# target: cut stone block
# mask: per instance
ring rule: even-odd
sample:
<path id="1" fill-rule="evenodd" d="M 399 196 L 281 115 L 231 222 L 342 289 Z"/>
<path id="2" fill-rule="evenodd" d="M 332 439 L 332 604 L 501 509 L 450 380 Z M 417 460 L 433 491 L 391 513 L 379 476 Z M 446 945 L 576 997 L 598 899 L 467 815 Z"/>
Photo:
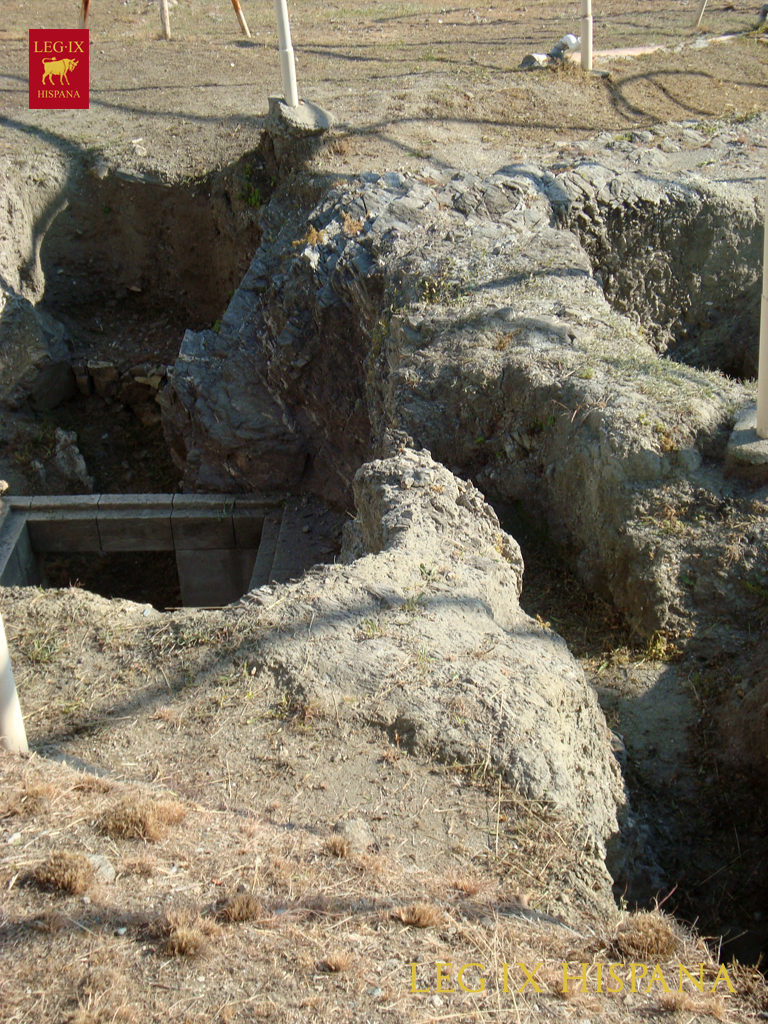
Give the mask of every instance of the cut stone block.
<path id="1" fill-rule="evenodd" d="M 174 545 L 178 550 L 215 550 L 236 548 L 235 533 L 231 514 L 221 513 L 217 519 L 210 510 L 200 510 L 178 511 L 174 508 L 171 517 L 171 522 Z"/>
<path id="2" fill-rule="evenodd" d="M 100 539 L 98 530 L 96 508 L 91 512 L 46 512 L 30 511 L 27 520 L 32 547 L 37 553 L 50 552 L 84 552 L 100 550 Z"/>
<path id="3" fill-rule="evenodd" d="M 0 530 L 0 586 L 22 586 L 25 573 L 17 548 L 22 534 L 26 533 L 29 542 L 25 515 L 11 512 L 4 516 Z"/>
<path id="4" fill-rule="evenodd" d="M 129 551 L 166 551 L 174 549 L 174 540 L 171 525 L 171 513 L 169 508 L 167 511 L 134 511 L 127 515 L 117 512 L 100 512 L 97 519 L 101 549 L 106 552 Z"/>
<path id="5" fill-rule="evenodd" d="M 252 548 L 257 551 L 260 544 L 265 514 L 264 509 L 236 509 L 232 518 L 237 548 Z"/>
<path id="6" fill-rule="evenodd" d="M 90 514 L 95 520 L 101 496 L 96 494 L 89 495 L 35 496 L 31 498 L 29 509 L 34 512 L 60 512 Z"/>
<path id="7" fill-rule="evenodd" d="M 280 530 L 282 515 L 281 511 L 275 511 L 268 514 L 265 518 L 262 531 L 261 540 L 253 569 L 253 573 L 247 588 L 250 591 L 269 583 L 274 559 L 275 551 Z"/>
<path id="8" fill-rule="evenodd" d="M 255 549 L 184 550 L 176 549 L 176 559 L 183 606 L 188 607 L 220 607 L 238 600 L 247 590 L 256 557 Z"/>
<path id="9" fill-rule="evenodd" d="M 134 495 L 102 495 L 99 500 L 98 527 L 103 551 L 173 550 L 174 544 L 171 523 L 171 515 L 174 495 L 152 494 Z"/>

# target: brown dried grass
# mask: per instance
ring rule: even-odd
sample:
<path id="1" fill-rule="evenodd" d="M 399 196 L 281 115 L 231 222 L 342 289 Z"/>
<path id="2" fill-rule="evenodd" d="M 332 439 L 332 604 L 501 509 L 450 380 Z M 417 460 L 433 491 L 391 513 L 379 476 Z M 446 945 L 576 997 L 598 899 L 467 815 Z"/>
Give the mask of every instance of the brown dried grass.
<path id="1" fill-rule="evenodd" d="M 659 995 L 658 1001 L 659 1011 L 666 1013 L 687 1013 L 702 1014 L 714 1017 L 718 1020 L 725 1020 L 725 1002 L 721 996 L 706 994 L 695 997 L 685 991 L 673 991 Z"/>
<path id="2" fill-rule="evenodd" d="M 155 800 L 142 796 L 128 796 L 102 814 L 99 823 L 100 831 L 111 838 L 136 839 L 147 841 L 156 841 L 164 837 L 167 826 L 175 825 L 183 819 L 186 813 L 185 808 L 178 802 L 170 799 Z"/>
<path id="3" fill-rule="evenodd" d="M 122 866 L 122 872 L 127 875 L 132 875 L 144 878 L 150 878 L 156 873 L 157 865 L 153 857 L 146 855 L 127 859 Z"/>
<path id="4" fill-rule="evenodd" d="M 218 912 L 218 918 L 228 922 L 243 922 L 264 917 L 264 909 L 260 901 L 249 892 L 238 892 L 227 899 Z"/>
<path id="5" fill-rule="evenodd" d="M 94 868 L 84 854 L 68 851 L 54 851 L 44 863 L 34 869 L 34 879 L 41 888 L 77 895 L 85 893 L 92 884 L 94 876 Z"/>
<path id="6" fill-rule="evenodd" d="M 346 858 L 350 855 L 351 846 L 349 840 L 343 836 L 339 835 L 330 835 L 325 842 L 325 851 L 330 855 L 340 858 Z"/>
<path id="7" fill-rule="evenodd" d="M 0 813 L 0 817 L 10 817 L 14 816 L 34 818 L 49 812 L 53 801 L 60 793 L 60 788 L 50 783 L 44 783 L 25 781 L 23 788 L 12 792 L 6 799 Z"/>
<path id="8" fill-rule="evenodd" d="M 467 896 L 472 897 L 476 896 L 488 891 L 495 884 L 492 880 L 481 878 L 464 873 L 452 873 L 447 876 L 446 880 L 449 888 L 462 893 Z"/>
<path id="9" fill-rule="evenodd" d="M 409 906 L 393 910 L 390 916 L 406 925 L 421 928 L 437 927 L 443 922 L 443 914 L 441 910 L 433 905 L 424 903 L 415 903 Z"/>
<path id="10" fill-rule="evenodd" d="M 168 911 L 155 925 L 154 930 L 163 940 L 161 948 L 166 955 L 172 957 L 194 957 L 203 951 L 209 938 L 220 933 L 219 927 L 213 922 L 202 917 L 196 909 L 181 908 Z"/>
<path id="11" fill-rule="evenodd" d="M 330 953 L 317 963 L 318 969 L 330 973 L 339 973 L 348 969 L 351 965 L 353 961 L 353 957 L 351 953 L 347 951 L 338 950 Z"/>
<path id="12" fill-rule="evenodd" d="M 668 958 L 681 948 L 682 943 L 671 921 L 658 911 L 640 911 L 630 915 L 619 927 L 613 944 L 620 955 L 627 957 L 642 960 Z"/>

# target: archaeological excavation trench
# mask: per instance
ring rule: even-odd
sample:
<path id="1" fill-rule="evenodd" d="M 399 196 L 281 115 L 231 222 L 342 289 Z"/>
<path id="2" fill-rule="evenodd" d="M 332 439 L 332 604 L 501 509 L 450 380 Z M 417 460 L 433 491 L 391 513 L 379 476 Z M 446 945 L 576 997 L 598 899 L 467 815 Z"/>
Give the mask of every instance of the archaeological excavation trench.
<path id="1" fill-rule="evenodd" d="M 560 566 L 590 600 L 599 600 L 655 651 L 676 640 L 688 659 L 675 682 L 644 675 L 646 718 L 635 712 L 637 735 L 616 737 L 631 802 L 619 811 L 620 835 L 607 844 L 616 895 L 644 903 L 673 892 L 680 913 L 734 939 L 730 948 L 753 960 L 765 941 L 755 914 L 768 913 L 768 890 L 749 902 L 744 895 L 760 868 L 761 819 L 735 841 L 746 852 L 733 864 L 727 800 L 710 813 L 717 771 L 750 781 L 762 769 L 757 760 L 738 769 L 718 760 L 712 735 L 697 776 L 703 715 L 693 713 L 690 692 L 722 664 L 765 624 L 766 520 L 755 510 L 759 489 L 730 475 L 726 447 L 736 411 L 750 400 L 756 357 L 761 238 L 755 198 L 742 188 L 650 180 L 588 163 L 556 174 L 530 165 L 508 166 L 486 180 L 469 174 L 367 175 L 348 181 L 291 180 L 266 203 L 268 186 L 250 158 L 211 183 L 181 187 L 92 175 L 81 178 L 39 244 L 39 263 L 27 261 L 27 291 L 66 332 L 67 366 L 48 356 L 17 375 L 8 422 L 24 413 L 46 430 L 13 450 L 39 496 L 13 499 L 15 572 L 99 577 L 104 565 L 63 560 L 144 551 L 137 575 L 177 573 L 179 589 L 141 598 L 156 607 L 224 605 L 259 585 L 280 585 L 313 564 L 337 560 L 345 519 L 344 560 L 391 556 L 423 512 L 396 504 L 424 493 L 426 513 L 445 532 L 441 494 L 456 491 L 456 509 L 483 521 L 486 540 L 499 525 L 465 481 L 529 529 L 525 557 Z M 670 728 L 687 731 L 677 771 L 657 774 L 639 736 L 654 720 L 654 688 L 666 700 Z M 51 490 L 54 430 L 74 431 L 91 481 Z M 601 692 L 616 734 L 632 723 L 631 700 Z M 714 898 L 703 880 L 727 864 L 732 891 Z M 444 570 L 414 549 L 409 556 L 429 586 Z M 438 463 L 402 470 L 402 460 L 423 449 Z M 210 559 L 210 588 L 193 592 L 204 558 Z M 184 547 L 190 516 L 208 540 Z M 76 490 L 65 510 L 45 496 Z M 500 539 L 493 558 L 517 564 Z M 118 565 L 109 580 L 131 572 Z"/>

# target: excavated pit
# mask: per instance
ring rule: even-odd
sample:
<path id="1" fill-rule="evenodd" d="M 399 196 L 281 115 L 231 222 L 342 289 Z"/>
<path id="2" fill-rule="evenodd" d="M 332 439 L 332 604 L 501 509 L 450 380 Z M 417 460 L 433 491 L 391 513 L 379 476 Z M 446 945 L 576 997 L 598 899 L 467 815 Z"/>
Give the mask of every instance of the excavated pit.
<path id="1" fill-rule="evenodd" d="M 167 368 L 176 358 L 185 329 L 216 325 L 259 242 L 258 210 L 271 188 L 256 156 L 246 156 L 231 168 L 200 181 L 173 185 L 116 171 L 82 174 L 70 182 L 43 237 L 36 240 L 36 257 L 21 270 L 27 292 L 38 298 L 37 308 L 61 324 L 74 376 L 71 399 L 47 411 L 45 399 L 37 403 L 42 433 L 55 427 L 75 432 L 95 490 L 114 493 L 172 492 L 178 489 L 181 473 L 173 463 L 164 440 L 156 398 L 165 383 Z M 61 488 L 58 480 L 45 481 L 44 476 L 36 482 L 37 493 L 55 493 Z"/>
<path id="2" fill-rule="evenodd" d="M 47 414 L 56 425 L 75 432 L 97 491 L 172 492 L 180 487 L 181 466 L 168 455 L 155 397 L 167 384 L 167 367 L 176 359 L 184 329 L 218 331 L 219 322 L 258 242 L 260 231 L 253 213 L 260 186 L 242 170 L 216 182 L 172 188 L 159 183 L 130 181 L 113 176 L 87 179 L 48 229 L 40 251 L 40 270 L 46 282 L 41 307 L 65 325 L 69 334 L 78 396 Z M 740 380 L 754 376 L 760 293 L 760 238 L 755 235 L 754 209 L 735 210 L 715 201 L 699 206 L 684 195 L 673 193 L 667 201 L 589 202 L 570 207 L 560 218 L 579 236 L 613 308 L 632 314 L 659 350 L 687 365 L 716 369 Z M 358 397 L 328 419 L 340 442 L 342 423 L 368 427 Z M 50 582 L 80 574 L 83 582 L 94 565 L 58 560 L 45 565 Z M 509 496 L 494 492 L 487 478 L 470 463 L 458 467 L 495 501 Z M 651 902 L 658 894 L 654 881 L 643 875 L 631 891 L 633 900 Z M 552 557 L 548 543 L 529 536 L 525 542 L 532 559 Z M 107 596 L 132 596 L 147 566 L 144 561 L 121 594 L 115 586 Z M 628 771 L 630 795 L 642 805 L 645 781 Z M 159 607 L 168 607 L 177 595 L 170 590 L 143 598 Z M 666 806 L 662 831 L 675 831 L 674 806 Z M 316 492 L 319 474 L 308 459 L 305 478 Z M 696 916 L 696 893 L 682 903 L 686 917 Z M 335 553 L 333 531 L 328 529 L 324 557 L 329 561 Z M 331 497 L 338 505 L 351 497 L 337 486 Z M 336 337 L 331 319 L 323 343 Z M 707 904 L 706 921 L 719 926 Z M 123 565 L 115 567 L 115 576 L 126 575 Z M 707 253 L 703 268 L 696 254 Z"/>

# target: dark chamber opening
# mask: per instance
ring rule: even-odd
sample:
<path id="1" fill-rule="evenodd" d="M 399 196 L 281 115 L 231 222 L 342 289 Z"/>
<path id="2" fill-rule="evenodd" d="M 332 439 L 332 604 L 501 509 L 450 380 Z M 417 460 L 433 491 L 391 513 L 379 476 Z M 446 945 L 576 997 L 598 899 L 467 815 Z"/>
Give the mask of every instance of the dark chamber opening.
<path id="1" fill-rule="evenodd" d="M 144 604 L 150 604 L 158 610 L 181 607 L 182 601 L 175 551 L 131 552 L 42 554 L 38 556 L 43 580 L 47 586 L 57 588 L 76 586 L 107 598 L 121 598 Z"/>

